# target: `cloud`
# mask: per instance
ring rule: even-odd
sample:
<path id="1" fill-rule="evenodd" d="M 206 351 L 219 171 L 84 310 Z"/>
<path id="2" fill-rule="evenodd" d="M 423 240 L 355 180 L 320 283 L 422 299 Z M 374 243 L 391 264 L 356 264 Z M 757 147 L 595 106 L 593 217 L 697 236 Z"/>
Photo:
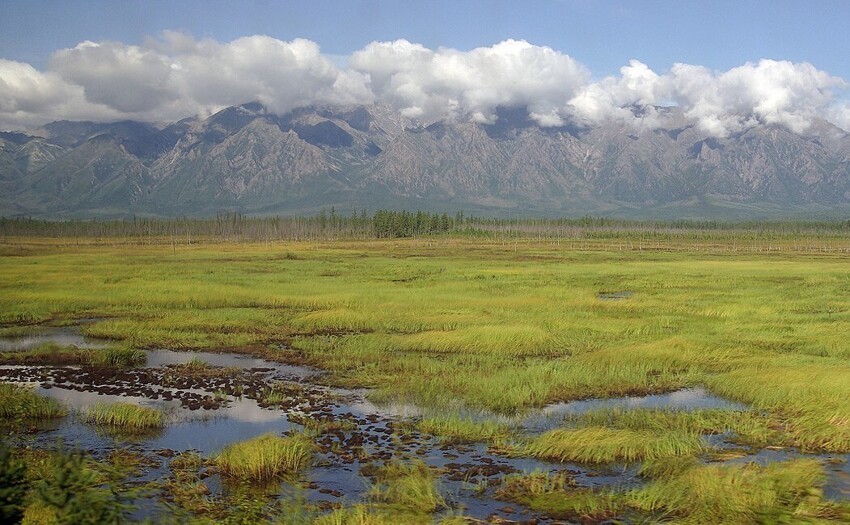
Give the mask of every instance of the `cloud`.
<path id="1" fill-rule="evenodd" d="M 750 63 L 719 73 L 713 73 L 703 67 L 684 64 L 675 64 L 665 79 L 670 95 L 684 111 L 686 117 L 696 121 L 700 127 L 711 134 L 723 136 L 740 131 L 758 124 L 780 124 L 798 133 L 805 130 L 816 116 L 829 117 L 829 110 L 836 90 L 846 88 L 846 82 L 817 69 L 809 63 L 796 64 L 786 61 L 762 60 L 755 64 Z"/>
<path id="2" fill-rule="evenodd" d="M 646 106 L 655 104 L 664 99 L 666 93 L 665 80 L 644 64 L 636 60 L 631 60 L 629 65 L 620 68 L 620 77 L 608 77 L 584 87 L 569 103 L 573 115 L 582 121 L 597 123 L 610 119 L 638 121 L 631 109 L 636 106 Z M 640 121 L 645 123 L 649 121 L 649 116 L 643 116 Z"/>
<path id="3" fill-rule="evenodd" d="M 527 106 L 533 118 L 543 125 L 560 125 L 565 103 L 590 79 L 589 71 L 574 59 L 550 48 L 533 45 L 521 40 L 507 40 L 493 46 L 477 48 L 467 52 L 444 48 L 432 50 L 405 40 L 391 42 L 376 42 L 353 54 L 349 62 L 353 70 L 369 75 L 375 95 L 396 105 L 405 116 L 431 121 L 445 118 L 456 119 L 469 118 L 477 122 L 494 122 L 496 108 L 500 106 Z"/>
<path id="4" fill-rule="evenodd" d="M 370 103 L 374 100 L 366 76 L 354 71 L 341 69 L 321 53 L 317 44 L 300 38 L 287 42 L 264 36 L 250 36 L 223 43 L 208 39 L 198 41 L 183 33 L 167 32 L 159 39 L 149 39 L 142 45 L 128 45 L 118 42 L 83 42 L 72 48 L 55 51 L 45 71 L 41 72 L 29 65 L 5 60 L 0 61 L 0 125 L 8 128 L 39 124 L 58 119 L 114 120 L 128 118 L 150 121 L 177 120 L 193 114 L 206 114 L 226 106 L 259 100 L 273 112 L 284 113 L 296 107 L 314 104 L 355 104 Z"/>
<path id="5" fill-rule="evenodd" d="M 390 104 L 406 116 L 428 122 L 444 119 L 493 123 L 498 106 L 527 107 L 533 120 L 542 126 L 558 126 L 570 122 L 593 124 L 612 120 L 649 128 L 670 125 L 665 112 L 655 111 L 655 106 L 678 105 L 684 118 L 710 135 L 726 136 L 760 124 L 781 125 L 802 133 L 816 117 L 850 129 L 850 105 L 840 101 L 848 83 L 807 63 L 765 60 L 717 72 L 698 65 L 674 64 L 668 72 L 656 72 L 640 61 L 632 60 L 615 75 L 593 81 L 589 69 L 566 53 L 520 40 L 510 40 L 466 51 L 447 48 L 430 49 L 406 40 L 370 43 L 350 56 L 345 67 L 340 57 L 323 54 L 316 42 L 300 39 L 285 41 L 262 35 L 247 36 L 225 43 L 174 32 L 166 32 L 137 46 L 116 42 L 83 42 L 74 47 L 56 51 L 43 72 L 28 64 L 0 59 L 0 128 L 22 128 L 60 119 L 171 121 L 197 114 L 204 115 L 230 105 L 258 100 L 276 114 L 312 104 L 366 104 L 378 101 Z"/>

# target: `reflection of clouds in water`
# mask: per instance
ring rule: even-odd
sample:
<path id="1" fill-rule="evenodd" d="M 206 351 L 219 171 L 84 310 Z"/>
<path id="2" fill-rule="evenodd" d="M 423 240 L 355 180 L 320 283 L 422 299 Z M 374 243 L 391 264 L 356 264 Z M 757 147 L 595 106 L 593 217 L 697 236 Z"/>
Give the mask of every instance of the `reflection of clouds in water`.
<path id="1" fill-rule="evenodd" d="M 185 364 L 195 359 L 213 366 L 245 369 L 256 368 L 270 368 L 279 374 L 303 378 L 318 374 L 319 370 L 307 367 L 281 364 L 258 358 L 236 354 L 201 352 L 181 352 L 163 349 L 145 351 L 147 355 L 147 362 L 146 367 L 151 368 L 169 365 Z"/>
<path id="2" fill-rule="evenodd" d="M 109 395 L 92 392 L 79 391 L 55 387 L 47 389 L 40 387 L 36 389 L 39 394 L 55 399 L 63 403 L 71 409 L 84 410 L 96 404 L 119 402 L 130 403 L 146 406 L 155 407 L 162 407 L 166 402 L 159 402 L 142 397 Z"/>
<path id="3" fill-rule="evenodd" d="M 343 411 L 350 411 L 356 415 L 361 416 L 371 414 L 375 414 L 383 416 L 412 417 L 417 417 L 422 415 L 422 409 L 414 405 L 399 403 L 381 404 L 379 405 L 363 399 L 341 406 Z"/>
<path id="4" fill-rule="evenodd" d="M 266 409 L 259 406 L 255 401 L 243 398 L 242 400 L 236 400 L 232 401 L 229 407 L 219 410 L 222 415 L 233 420 L 245 423 L 260 423 L 269 422 L 285 418 L 286 413 L 277 409 Z"/>
<path id="5" fill-rule="evenodd" d="M 6 338 L 0 338 L 0 351 L 28 350 L 47 343 L 52 343 L 63 346 L 75 346 L 79 348 L 101 348 L 106 346 L 105 342 L 90 339 L 85 337 L 71 329 L 64 328 L 49 328 L 36 333 L 18 337 Z"/>
<path id="6" fill-rule="evenodd" d="M 554 403 L 545 407 L 535 414 L 527 417 L 523 425 L 529 430 L 545 430 L 559 425 L 560 417 L 580 415 L 593 410 L 604 409 L 650 409 L 693 410 L 710 409 L 747 410 L 748 406 L 730 401 L 712 394 L 702 387 L 695 387 L 676 391 L 664 394 L 658 394 L 636 397 L 624 397 L 604 399 L 594 399 L 578 401 Z"/>
<path id="7" fill-rule="evenodd" d="M 247 398 L 231 400 L 228 406 L 215 410 L 191 410 L 181 407 L 179 400 L 156 400 L 135 396 L 106 395 L 94 392 L 84 392 L 56 387 L 46 389 L 40 387 L 36 389 L 39 394 L 58 400 L 73 410 L 84 411 L 95 404 L 121 402 L 162 409 L 168 414 L 174 417 L 175 422 L 182 422 L 206 419 L 211 420 L 231 419 L 238 422 L 249 423 L 262 423 L 285 419 L 286 413 L 280 410 L 266 409 L 259 406 L 256 401 Z"/>
<path id="8" fill-rule="evenodd" d="M 702 387 L 684 389 L 669 393 L 635 397 L 625 397 L 605 399 L 595 399 L 579 401 L 556 403 L 542 409 L 542 413 L 546 415 L 575 415 L 597 409 L 608 408 L 665 408 L 685 410 L 716 409 L 744 410 L 748 408 L 745 405 L 733 402 L 711 394 Z"/>
<path id="9" fill-rule="evenodd" d="M 353 390 L 341 389 L 337 389 L 335 393 L 346 400 L 341 404 L 339 412 L 344 412 L 349 411 L 358 416 L 373 414 L 384 416 L 397 417 L 417 417 L 422 416 L 423 412 L 422 408 L 410 403 L 397 402 L 377 403 L 370 401 L 367 397 L 369 391 L 365 389 L 357 389 Z"/>

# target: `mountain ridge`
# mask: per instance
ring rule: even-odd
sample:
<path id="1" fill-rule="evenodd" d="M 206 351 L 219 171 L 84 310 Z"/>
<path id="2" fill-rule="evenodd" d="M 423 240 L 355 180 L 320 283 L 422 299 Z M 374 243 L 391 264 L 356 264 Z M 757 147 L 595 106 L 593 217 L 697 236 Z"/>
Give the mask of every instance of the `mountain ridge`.
<path id="1" fill-rule="evenodd" d="M 590 214 L 642 218 L 757 218 L 844 217 L 850 209 L 850 134 L 824 121 L 816 121 L 802 134 L 777 125 L 758 125 L 727 138 L 713 137 L 688 122 L 677 108 L 663 108 L 672 127 L 648 129 L 613 122 L 592 127 L 571 123 L 545 129 L 532 122 L 525 108 L 499 108 L 494 123 L 438 121 L 424 124 L 401 116 L 386 105 L 337 107 L 316 105 L 276 116 L 256 101 L 224 109 L 206 118 L 189 118 L 162 126 L 132 121 L 105 123 L 58 121 L 27 133 L 0 132 L 0 215 L 57 218 L 208 215 L 225 212 L 299 214 L 326 208 L 401 208 L 437 211 L 463 211 L 498 216 L 574 216 Z"/>

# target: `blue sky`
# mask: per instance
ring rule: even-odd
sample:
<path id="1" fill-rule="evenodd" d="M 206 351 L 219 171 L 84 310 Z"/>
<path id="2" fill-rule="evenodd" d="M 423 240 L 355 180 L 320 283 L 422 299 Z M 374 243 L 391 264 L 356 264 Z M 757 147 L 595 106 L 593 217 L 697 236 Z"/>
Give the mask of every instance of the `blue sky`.
<path id="1" fill-rule="evenodd" d="M 134 45 L 165 30 L 178 30 L 226 42 L 241 36 L 263 34 L 284 40 L 300 37 L 316 41 L 327 54 L 346 55 L 373 41 L 403 38 L 433 48 L 444 46 L 465 50 L 497 43 L 507 38 L 522 39 L 567 53 L 588 66 L 595 77 L 613 74 L 630 59 L 638 59 L 657 71 L 665 71 L 676 62 L 699 64 L 714 69 L 726 69 L 763 58 L 805 61 L 842 78 L 850 79 L 850 30 L 850 1 L 784 1 L 684 1 L 541 0 L 485 1 L 389 1 L 355 0 L 348 1 L 190 0 L 166 1 L 64 0 L 5 0 L 0 25 L 0 57 L 43 67 L 53 50 L 73 46 L 84 40 L 115 40 Z"/>
<path id="2" fill-rule="evenodd" d="M 611 119 L 632 121 L 636 126 L 666 126 L 652 110 L 637 118 L 629 107 L 680 106 L 684 115 L 712 135 L 725 136 L 759 124 L 779 124 L 802 133 L 817 119 L 825 119 L 850 132 L 850 30 L 850 1 L 759 1 L 489 0 L 419 1 L 121 0 L 4 0 L 0 29 L 0 129 L 26 129 L 59 119 L 108 121 L 126 119 L 162 122 L 211 113 L 229 105 L 258 101 L 277 114 L 310 104 L 390 104 L 406 117 L 428 122 L 449 118 L 491 123 L 499 106 L 525 107 L 540 126 L 557 126 L 573 120 L 591 124 Z"/>

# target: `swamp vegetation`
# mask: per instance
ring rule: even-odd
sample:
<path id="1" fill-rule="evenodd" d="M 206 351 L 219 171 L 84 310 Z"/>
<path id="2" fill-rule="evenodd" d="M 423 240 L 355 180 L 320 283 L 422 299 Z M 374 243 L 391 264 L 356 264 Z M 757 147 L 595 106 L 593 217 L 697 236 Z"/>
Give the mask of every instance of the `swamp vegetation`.
<path id="1" fill-rule="evenodd" d="M 413 238 L 247 239 L 240 234 L 191 236 L 110 234 L 109 225 L 95 235 L 52 235 L 49 223 L 35 223 L 42 236 L 24 236 L 22 223 L 6 222 L 0 249 L 0 421 L 5 440 L 0 457 L 0 512 L 25 523 L 162 522 L 189 523 L 309 523 L 334 524 L 535 522 L 824 523 L 850 521 L 850 238 L 843 224 L 759 226 L 545 223 L 493 223 L 488 228 L 458 216 L 448 223 L 457 231 Z"/>

